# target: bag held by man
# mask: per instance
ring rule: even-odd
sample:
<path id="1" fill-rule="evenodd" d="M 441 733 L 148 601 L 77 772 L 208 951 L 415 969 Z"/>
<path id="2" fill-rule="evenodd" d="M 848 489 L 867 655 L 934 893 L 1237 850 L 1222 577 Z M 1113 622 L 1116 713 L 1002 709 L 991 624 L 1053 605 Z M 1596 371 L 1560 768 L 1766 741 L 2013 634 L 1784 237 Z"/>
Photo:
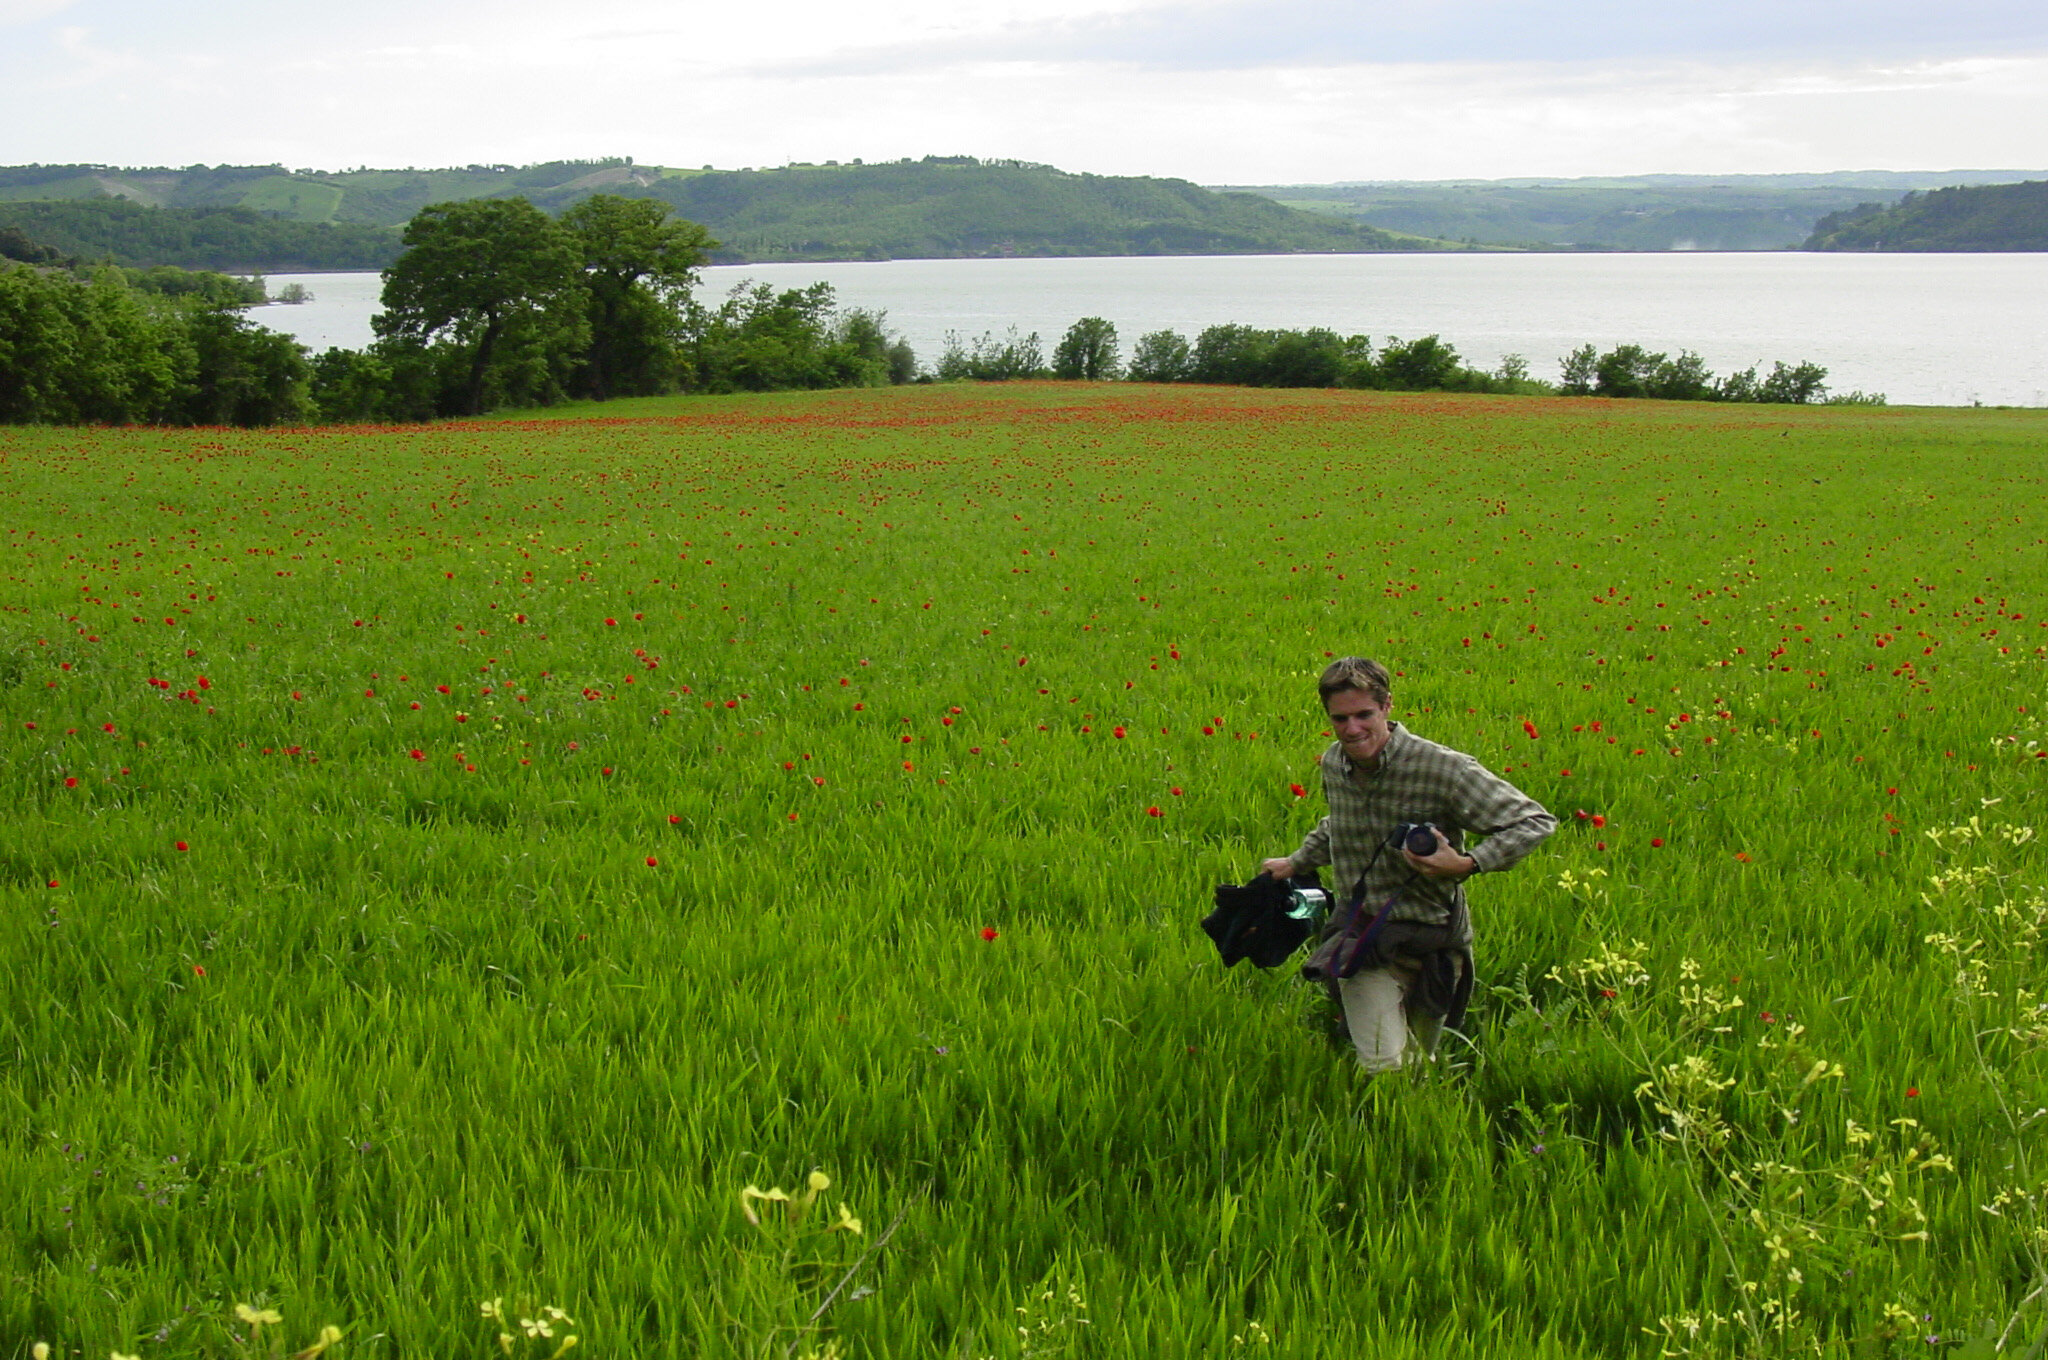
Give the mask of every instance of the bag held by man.
<path id="1" fill-rule="evenodd" d="M 1261 969 L 1277 967 L 1294 954 L 1316 929 L 1329 901 L 1317 872 L 1281 881 L 1263 872 L 1244 885 L 1218 885 L 1215 891 L 1215 908 L 1200 924 L 1216 945 L 1226 968 L 1247 957 Z"/>

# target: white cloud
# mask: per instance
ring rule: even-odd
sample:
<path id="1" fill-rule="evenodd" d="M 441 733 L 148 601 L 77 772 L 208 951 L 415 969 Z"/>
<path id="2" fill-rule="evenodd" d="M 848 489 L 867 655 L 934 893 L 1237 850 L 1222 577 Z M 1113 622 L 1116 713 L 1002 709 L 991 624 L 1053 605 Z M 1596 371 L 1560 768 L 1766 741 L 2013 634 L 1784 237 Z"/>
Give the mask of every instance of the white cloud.
<path id="1" fill-rule="evenodd" d="M 111 76 L 130 74 L 143 68 L 147 63 L 132 53 L 103 47 L 93 41 L 93 31 L 85 26 L 67 25 L 56 30 L 52 41 L 64 59 L 49 75 L 49 88 L 62 89 L 95 84 Z"/>
<path id="2" fill-rule="evenodd" d="M 672 0 L 358 0 L 345 27 L 313 0 L 214 0 L 189 10 L 145 0 L 74 0 L 75 22 L 0 49 L 0 117 L 11 159 L 184 164 L 199 160 L 322 166 L 443 164 L 629 153 L 646 162 L 734 166 L 960 153 L 1023 157 L 1072 169 L 1244 183 L 1602 173 L 2035 166 L 2048 158 L 2048 42 L 1953 48 L 1927 31 L 2025 33 L 2034 9 L 2011 0 L 1955 0 L 1933 21 L 1918 0 L 1733 0 L 1704 19 L 1630 0 L 1261 0 L 907 0 L 706 7 L 683 22 Z M 1828 52 L 1744 53 L 1728 33 L 1816 33 L 1854 9 L 1870 20 Z M 1527 34 L 1562 27 L 1571 59 L 1550 59 Z M 0 0 L 0 15 L 53 12 L 57 0 Z M 1630 43 L 1683 50 L 1592 58 L 1596 45 L 1626 53 Z M 1625 32 L 1593 34 L 1607 18 Z"/>
<path id="3" fill-rule="evenodd" d="M 23 25 L 39 21 L 56 14 L 72 5 L 77 0 L 0 0 L 0 27 Z"/>

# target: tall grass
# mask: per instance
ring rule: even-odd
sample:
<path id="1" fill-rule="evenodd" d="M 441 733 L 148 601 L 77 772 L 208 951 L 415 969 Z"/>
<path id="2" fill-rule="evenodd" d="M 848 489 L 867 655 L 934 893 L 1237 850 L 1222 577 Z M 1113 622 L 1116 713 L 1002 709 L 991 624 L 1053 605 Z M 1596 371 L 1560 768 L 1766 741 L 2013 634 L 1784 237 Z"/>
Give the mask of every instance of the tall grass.
<path id="1" fill-rule="evenodd" d="M 0 1354 L 238 1355 L 307 1348 L 331 1322 L 342 1354 L 550 1354 L 726 1356 L 1907 1354 L 1981 1335 L 2019 1352 L 2043 1335 L 2042 954 L 2044 423 L 2040 415 L 1031 386 L 614 404 L 600 417 L 310 432 L 12 430 L 0 434 L 5 572 L 0 614 L 1 826 L 0 1201 L 8 1205 Z M 1326 740 L 1312 679 L 1331 653 L 1388 661 L 1400 719 L 1505 771 L 1566 823 L 1534 860 L 1475 889 L 1482 986 L 1472 1037 L 1430 1074 L 1366 1083 L 1318 994 L 1285 973 L 1223 972 L 1195 926 L 1212 888 L 1289 849 L 1322 809 L 1296 794 Z M 832 1182 L 807 1209 L 743 1213 L 742 1187 L 802 1193 L 814 1169 Z"/>

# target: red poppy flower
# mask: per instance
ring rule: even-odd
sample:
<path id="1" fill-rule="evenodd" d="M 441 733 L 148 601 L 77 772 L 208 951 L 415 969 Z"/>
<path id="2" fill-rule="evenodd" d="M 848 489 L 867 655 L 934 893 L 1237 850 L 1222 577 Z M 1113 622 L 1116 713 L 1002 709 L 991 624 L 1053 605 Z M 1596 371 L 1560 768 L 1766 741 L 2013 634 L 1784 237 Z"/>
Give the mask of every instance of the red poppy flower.
<path id="1" fill-rule="evenodd" d="M 1607 820 L 1604 815 L 1596 814 L 1590 818 L 1591 825 L 1595 828 L 1604 828 L 1607 823 Z"/>
<path id="2" fill-rule="evenodd" d="M 670 825 L 679 825 L 682 819 L 676 814 L 671 814 L 667 817 Z"/>
<path id="3" fill-rule="evenodd" d="M 981 938 L 985 941 L 993 941 L 998 938 L 999 934 L 997 928 L 984 926 L 979 933 Z"/>
<path id="4" fill-rule="evenodd" d="M 1919 1094 L 1918 1088 L 1916 1087 L 1908 1087 L 1905 1093 L 1908 1098 L 1917 1098 Z"/>
<path id="5" fill-rule="evenodd" d="M 658 867 L 658 858 L 654 856 L 648 856 L 645 862 L 648 867 Z"/>
<path id="6" fill-rule="evenodd" d="M 1147 808 L 1147 815 L 1156 818 L 1163 816 L 1162 810 L 1156 804 Z"/>
<path id="7" fill-rule="evenodd" d="M 1652 838 L 1650 844 L 1652 848 L 1662 848 L 1665 843 L 1663 838 Z"/>
<path id="8" fill-rule="evenodd" d="M 1522 726 L 1525 733 L 1530 739 L 1534 740 L 1539 738 L 1539 733 L 1537 727 L 1532 721 L 1524 720 Z"/>
<path id="9" fill-rule="evenodd" d="M 77 777 L 73 776 L 65 778 L 64 785 L 67 788 L 75 788 L 79 782 Z"/>
<path id="10" fill-rule="evenodd" d="M 1289 787 L 1292 796 L 1299 798 L 1305 796 L 1306 790 L 1300 783 L 1291 783 Z"/>
<path id="11" fill-rule="evenodd" d="M 203 978 L 206 974 L 204 967 L 195 963 L 192 967 L 192 971 L 195 976 Z"/>
<path id="12" fill-rule="evenodd" d="M 414 748 L 409 751 L 410 758 L 416 761 L 422 761 L 426 758 L 422 750 L 418 748 Z"/>
<path id="13" fill-rule="evenodd" d="M 186 852 L 189 848 L 187 842 L 181 840 L 174 842 L 174 849 L 179 852 Z"/>

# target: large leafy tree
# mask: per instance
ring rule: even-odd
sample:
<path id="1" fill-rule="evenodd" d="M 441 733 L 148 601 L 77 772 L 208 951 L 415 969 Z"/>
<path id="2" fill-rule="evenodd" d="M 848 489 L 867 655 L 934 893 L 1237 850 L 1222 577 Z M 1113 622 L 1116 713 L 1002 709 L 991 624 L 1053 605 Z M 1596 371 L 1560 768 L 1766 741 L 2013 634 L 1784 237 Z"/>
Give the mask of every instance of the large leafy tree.
<path id="1" fill-rule="evenodd" d="M 1099 317 L 1086 317 L 1074 322 L 1055 350 L 1053 360 L 1054 376 L 1064 379 L 1113 380 L 1119 375 L 1118 337 L 1114 323 Z"/>
<path id="2" fill-rule="evenodd" d="M 601 400 L 617 395 L 655 393 L 673 385 L 675 363 L 674 337 L 681 325 L 688 293 L 715 242 L 701 224 L 672 216 L 670 205 L 656 200 L 594 194 L 565 210 L 559 222 L 580 250 L 590 335 L 582 381 L 589 395 Z"/>
<path id="3" fill-rule="evenodd" d="M 384 273 L 383 310 L 372 322 L 380 337 L 450 342 L 467 350 L 467 373 L 460 399 L 462 412 L 475 415 L 484 409 L 487 385 L 496 375 L 507 396 L 547 398 L 555 371 L 581 350 L 585 335 L 583 261 L 576 237 L 522 198 L 473 200 L 430 205 L 413 217 L 402 237 L 406 252 Z"/>

